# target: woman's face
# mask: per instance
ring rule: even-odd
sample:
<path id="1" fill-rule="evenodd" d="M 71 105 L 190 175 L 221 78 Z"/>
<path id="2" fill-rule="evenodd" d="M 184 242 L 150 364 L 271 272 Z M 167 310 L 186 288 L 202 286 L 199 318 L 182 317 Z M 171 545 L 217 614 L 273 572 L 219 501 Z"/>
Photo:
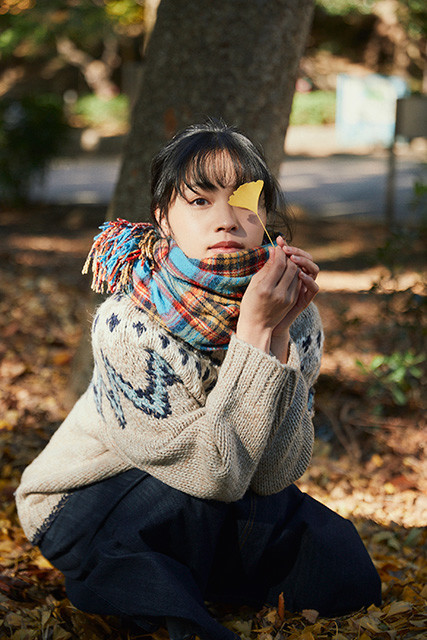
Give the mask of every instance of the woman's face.
<path id="1" fill-rule="evenodd" d="M 264 237 L 264 230 L 258 217 L 250 210 L 229 205 L 227 201 L 235 189 L 235 181 L 234 170 L 229 160 L 226 166 L 226 178 L 224 183 L 230 185 L 223 187 L 219 185 L 212 189 L 204 189 L 195 186 L 191 189 L 184 185 L 182 191 L 183 195 L 177 194 L 175 198 L 169 207 L 167 217 L 159 221 L 163 235 L 172 237 L 187 257 L 201 260 L 219 254 L 230 253 L 254 248 L 261 245 Z M 266 223 L 266 213 L 261 196 L 258 212 L 264 224 Z"/>

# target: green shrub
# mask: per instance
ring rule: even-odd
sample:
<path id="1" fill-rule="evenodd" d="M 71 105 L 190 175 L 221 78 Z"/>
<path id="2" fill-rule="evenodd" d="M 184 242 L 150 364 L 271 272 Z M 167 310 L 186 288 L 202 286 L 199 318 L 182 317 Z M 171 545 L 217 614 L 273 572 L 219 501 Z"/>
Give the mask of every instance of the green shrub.
<path id="1" fill-rule="evenodd" d="M 127 123 L 129 116 L 129 101 L 127 95 L 121 94 L 111 99 L 103 99 L 94 94 L 88 94 L 77 99 L 71 110 L 74 115 L 79 116 L 85 125 L 92 126 L 100 125 L 112 122 L 123 124 Z"/>
<path id="2" fill-rule="evenodd" d="M 313 91 L 306 93 L 295 93 L 293 103 L 290 119 L 290 125 L 312 125 L 331 124 L 335 122 L 335 113 L 336 95 L 334 91 Z"/>
<path id="3" fill-rule="evenodd" d="M 391 401 L 397 405 L 404 406 L 408 404 L 413 394 L 419 391 L 423 370 L 419 365 L 425 363 L 426 357 L 422 354 L 416 354 L 411 350 L 404 352 L 400 352 L 396 351 L 390 355 L 378 355 L 373 358 L 367 367 L 360 360 L 356 360 L 356 364 L 367 377 L 370 382 L 367 391 L 368 396 L 380 400 L 378 408 L 381 408 L 382 402 Z"/>
<path id="4" fill-rule="evenodd" d="M 54 95 L 49 94 L 36 96 L 26 96 L 19 100 L 3 99 L 0 106 L 0 201 L 13 203 L 26 201 L 30 187 L 33 181 L 42 177 L 48 163 L 58 152 L 65 140 L 68 128 L 64 118 L 61 99 Z"/>

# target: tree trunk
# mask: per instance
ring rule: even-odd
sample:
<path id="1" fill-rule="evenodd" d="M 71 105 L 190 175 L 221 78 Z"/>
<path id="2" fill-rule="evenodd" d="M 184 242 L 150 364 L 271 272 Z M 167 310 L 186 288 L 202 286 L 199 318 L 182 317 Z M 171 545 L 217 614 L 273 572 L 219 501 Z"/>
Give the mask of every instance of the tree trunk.
<path id="1" fill-rule="evenodd" d="M 235 125 L 263 147 L 272 170 L 277 173 L 283 156 L 283 147 L 299 64 L 311 22 L 315 0 L 192 0 L 163 0 L 158 10 L 157 21 L 148 46 L 144 74 L 132 115 L 130 132 L 125 147 L 121 172 L 109 213 L 109 218 L 122 217 L 132 220 L 147 220 L 149 215 L 149 168 L 153 155 L 177 130 L 211 116 L 223 118 L 228 124 Z"/>

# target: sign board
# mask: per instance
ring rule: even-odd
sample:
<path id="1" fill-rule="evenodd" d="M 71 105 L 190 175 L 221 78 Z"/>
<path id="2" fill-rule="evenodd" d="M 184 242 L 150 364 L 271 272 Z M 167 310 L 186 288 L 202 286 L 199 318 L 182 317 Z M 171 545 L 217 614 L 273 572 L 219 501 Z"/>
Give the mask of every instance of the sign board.
<path id="1" fill-rule="evenodd" d="M 337 142 L 341 147 L 348 148 L 369 145 L 381 145 L 388 148 L 393 142 L 394 138 L 397 99 L 407 94 L 408 90 L 406 82 L 397 76 L 384 76 L 376 74 L 371 74 L 364 76 L 353 76 L 346 74 L 339 74 L 337 78 L 336 136 Z"/>

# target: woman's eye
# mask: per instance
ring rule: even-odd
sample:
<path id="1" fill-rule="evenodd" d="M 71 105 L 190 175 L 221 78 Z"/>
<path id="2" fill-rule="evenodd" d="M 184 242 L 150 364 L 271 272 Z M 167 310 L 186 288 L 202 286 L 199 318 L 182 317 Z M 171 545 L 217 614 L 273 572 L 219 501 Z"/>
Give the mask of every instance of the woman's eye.
<path id="1" fill-rule="evenodd" d="M 205 198 L 199 197 L 192 201 L 192 205 L 193 204 L 197 206 L 204 206 L 208 204 L 208 202 Z"/>

